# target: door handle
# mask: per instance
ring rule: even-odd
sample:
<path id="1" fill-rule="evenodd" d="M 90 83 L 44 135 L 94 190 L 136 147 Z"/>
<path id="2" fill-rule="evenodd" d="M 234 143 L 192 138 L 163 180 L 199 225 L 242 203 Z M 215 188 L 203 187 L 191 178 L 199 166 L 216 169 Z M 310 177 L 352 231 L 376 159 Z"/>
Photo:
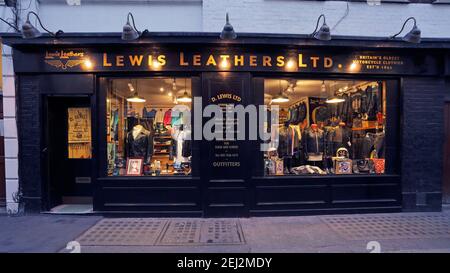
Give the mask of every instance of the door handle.
<path id="1" fill-rule="evenodd" d="M 46 153 L 48 151 L 48 147 L 46 147 L 42 149 L 41 153 Z"/>

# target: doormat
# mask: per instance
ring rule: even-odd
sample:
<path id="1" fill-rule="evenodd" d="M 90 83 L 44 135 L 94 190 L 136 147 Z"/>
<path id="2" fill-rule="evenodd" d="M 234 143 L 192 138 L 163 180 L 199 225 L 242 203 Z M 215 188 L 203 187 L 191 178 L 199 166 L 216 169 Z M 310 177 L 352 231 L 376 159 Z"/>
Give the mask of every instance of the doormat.
<path id="1" fill-rule="evenodd" d="M 171 220 L 161 219 L 137 218 L 113 218 L 109 219 L 103 219 L 85 232 L 76 240 L 83 246 L 183 246 L 234 245 L 245 244 L 244 236 L 240 222 L 238 220 L 200 219 L 189 220 L 183 219 L 175 219 Z"/>
<path id="2" fill-rule="evenodd" d="M 56 214 L 86 214 L 93 213 L 93 208 L 92 204 L 65 204 L 54 207 L 47 213 Z"/>
<path id="3" fill-rule="evenodd" d="M 328 216 L 320 217 L 330 228 L 346 239 L 351 240 L 389 239 L 406 239 L 411 238 L 415 239 L 430 238 L 450 238 L 450 215 L 423 215 L 413 214 L 409 215 L 383 214 L 381 215 L 356 215 Z"/>

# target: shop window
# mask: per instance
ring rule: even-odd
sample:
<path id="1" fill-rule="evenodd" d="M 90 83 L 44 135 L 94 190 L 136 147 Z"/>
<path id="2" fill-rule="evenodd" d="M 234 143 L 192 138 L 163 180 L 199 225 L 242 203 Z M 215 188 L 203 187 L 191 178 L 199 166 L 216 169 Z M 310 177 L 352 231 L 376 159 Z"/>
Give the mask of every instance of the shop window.
<path id="1" fill-rule="evenodd" d="M 107 170 L 108 176 L 163 176 L 190 175 L 191 169 L 191 117 L 190 113 L 191 103 L 191 80 L 187 78 L 136 78 L 132 79 L 110 79 L 107 100 L 107 151 L 108 157 Z"/>
<path id="2" fill-rule="evenodd" d="M 274 136 L 278 135 L 264 154 L 264 165 L 265 175 L 313 175 L 378 174 L 384 173 L 385 165 L 386 94 L 384 81 L 313 80 L 295 79 L 264 79 L 265 93 L 264 100 L 269 109 L 274 106 L 278 106 L 278 119 L 272 119 L 267 129 Z"/>

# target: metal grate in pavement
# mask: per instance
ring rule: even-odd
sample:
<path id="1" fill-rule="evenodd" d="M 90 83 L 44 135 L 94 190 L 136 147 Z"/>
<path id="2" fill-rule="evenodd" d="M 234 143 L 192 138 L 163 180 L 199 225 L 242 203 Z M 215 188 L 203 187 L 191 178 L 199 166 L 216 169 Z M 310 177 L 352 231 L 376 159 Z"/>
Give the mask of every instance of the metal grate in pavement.
<path id="1" fill-rule="evenodd" d="M 157 244 L 158 245 L 210 245 L 245 244 L 242 228 L 239 221 L 235 220 L 174 220 L 170 222 L 167 229 Z"/>
<path id="2" fill-rule="evenodd" d="M 201 229 L 201 222 L 196 220 L 180 220 L 178 221 L 171 221 L 169 224 L 167 229 L 158 244 L 161 245 L 183 245 L 197 243 L 199 242 L 200 235 Z"/>
<path id="3" fill-rule="evenodd" d="M 203 219 L 185 220 L 163 220 L 144 218 L 112 218 L 110 219 L 104 219 L 100 221 L 76 239 L 82 246 L 146 246 L 163 245 L 167 246 L 188 245 L 216 245 L 245 244 L 242 228 L 238 220 Z"/>
<path id="4" fill-rule="evenodd" d="M 351 240 L 384 239 L 426 238 L 450 238 L 450 215 L 393 215 L 354 215 L 332 216 L 326 216 L 320 217 L 328 226 L 344 238 Z"/>
<path id="5" fill-rule="evenodd" d="M 216 220 L 212 221 L 203 222 L 200 243 L 211 244 L 240 244 L 244 242 L 243 232 L 240 224 L 238 221 L 228 220 Z"/>
<path id="6" fill-rule="evenodd" d="M 115 218 L 113 219 L 103 219 L 80 236 L 77 240 L 82 246 L 113 246 L 134 245 L 139 246 L 154 245 L 167 224 L 168 220 L 159 220 L 140 218 Z"/>

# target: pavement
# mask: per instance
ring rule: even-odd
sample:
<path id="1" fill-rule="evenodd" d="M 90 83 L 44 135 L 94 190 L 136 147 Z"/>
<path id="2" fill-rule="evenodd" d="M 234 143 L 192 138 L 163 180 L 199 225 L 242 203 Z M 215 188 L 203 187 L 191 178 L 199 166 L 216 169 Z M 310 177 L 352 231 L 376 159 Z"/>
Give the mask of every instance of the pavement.
<path id="1" fill-rule="evenodd" d="M 79 243 L 81 252 L 195 252 L 199 253 L 212 252 L 242 252 L 246 253 L 279 252 L 283 253 L 292 252 L 325 253 L 344 252 L 348 253 L 377 251 L 382 252 L 402 252 L 406 253 L 429 252 L 450 253 L 450 207 L 446 206 L 441 212 L 339 215 L 280 217 L 240 218 L 222 219 L 180 218 L 105 218 L 101 216 L 55 215 L 42 214 L 11 217 L 0 214 L 0 252 L 72 252 L 66 248 L 68 243 L 75 240 Z"/>

